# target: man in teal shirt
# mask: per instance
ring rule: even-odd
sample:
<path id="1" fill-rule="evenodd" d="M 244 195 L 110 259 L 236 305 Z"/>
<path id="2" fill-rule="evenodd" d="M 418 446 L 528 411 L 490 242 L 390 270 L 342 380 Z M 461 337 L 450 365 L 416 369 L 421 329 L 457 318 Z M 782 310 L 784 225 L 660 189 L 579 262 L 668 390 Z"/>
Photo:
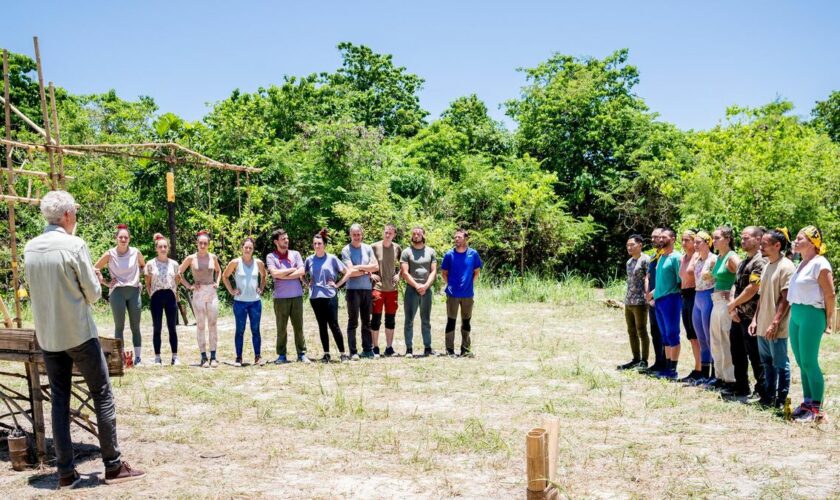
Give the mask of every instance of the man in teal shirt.
<path id="1" fill-rule="evenodd" d="M 655 302 L 656 318 L 661 334 L 665 357 L 665 368 L 656 375 L 661 378 L 677 379 L 677 366 L 680 350 L 680 323 L 682 307 L 679 272 L 682 254 L 673 250 L 676 234 L 674 230 L 669 228 L 664 228 L 661 233 L 662 255 L 658 261 L 653 297 Z"/>

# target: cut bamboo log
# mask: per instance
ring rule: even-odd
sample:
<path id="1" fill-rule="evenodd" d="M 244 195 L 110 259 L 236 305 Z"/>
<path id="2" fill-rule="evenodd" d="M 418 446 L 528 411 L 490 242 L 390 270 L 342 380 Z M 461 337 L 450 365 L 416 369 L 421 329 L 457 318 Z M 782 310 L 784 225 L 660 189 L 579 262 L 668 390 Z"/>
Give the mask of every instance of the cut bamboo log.
<path id="1" fill-rule="evenodd" d="M 526 441 L 526 468 L 528 484 L 526 488 L 530 491 L 541 492 L 545 490 L 547 486 L 546 434 L 544 429 L 535 429 L 527 434 Z"/>
<path id="2" fill-rule="evenodd" d="M 543 427 L 547 430 L 548 464 L 548 478 L 551 483 L 555 482 L 556 476 L 558 450 L 559 430 L 559 418 L 555 417 L 544 417 Z"/>

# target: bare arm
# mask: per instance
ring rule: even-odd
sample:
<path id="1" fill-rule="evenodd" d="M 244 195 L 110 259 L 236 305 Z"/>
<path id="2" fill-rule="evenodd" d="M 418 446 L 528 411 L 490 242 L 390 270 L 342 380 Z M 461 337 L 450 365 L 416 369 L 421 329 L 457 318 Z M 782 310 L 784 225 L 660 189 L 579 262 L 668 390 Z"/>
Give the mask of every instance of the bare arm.
<path id="1" fill-rule="evenodd" d="M 436 261 L 432 261 L 431 266 L 431 271 L 426 281 L 423 286 L 427 289 L 432 286 L 437 276 L 437 266 Z"/>
<path id="2" fill-rule="evenodd" d="M 824 296 L 826 316 L 826 328 L 825 333 L 828 334 L 832 333 L 833 329 L 833 324 L 836 306 L 836 294 L 834 286 L 833 276 L 831 271 L 827 269 L 823 269 L 820 273 L 818 279 L 819 284 Z"/>
<path id="3" fill-rule="evenodd" d="M 403 278 L 409 286 L 416 289 L 419 285 L 409 273 L 409 264 L 405 262 L 401 262 L 401 274 Z"/>
<path id="4" fill-rule="evenodd" d="M 778 332 L 778 327 L 790 308 L 790 305 L 787 299 L 787 289 L 781 291 L 780 299 L 777 304 L 776 309 L 772 323 L 768 327 L 765 333 L 766 338 L 770 340 L 774 339 Z"/>
<path id="5" fill-rule="evenodd" d="M 222 279 L 227 290 L 233 296 L 237 296 L 241 293 L 238 289 L 234 289 L 229 279 L 232 273 L 235 272 L 237 265 L 237 259 L 232 259 L 228 264 L 222 274 Z"/>
<path id="6" fill-rule="evenodd" d="M 728 307 L 730 311 L 734 311 L 735 308 L 748 302 L 758 293 L 759 289 L 759 285 L 757 284 L 751 283 L 734 299 L 730 302 Z"/>
<path id="7" fill-rule="evenodd" d="M 476 282 L 478 279 L 480 275 L 480 268 L 476 268 L 473 272 L 473 282 Z"/>
<path id="8" fill-rule="evenodd" d="M 185 278 L 184 273 L 191 265 L 192 259 L 192 255 L 186 257 L 179 267 L 178 272 L 178 277 L 186 289 L 191 290 L 195 287 L 189 283 Z"/>
<path id="9" fill-rule="evenodd" d="M 217 256 L 213 255 L 214 268 L 217 275 L 216 280 L 213 287 L 217 288 L 219 287 L 222 275 L 222 270 Z"/>
<path id="10" fill-rule="evenodd" d="M 267 277 L 266 266 L 261 260 L 257 259 L 259 274 L 259 280 L 257 290 L 258 295 L 261 295 L 267 283 Z"/>
<path id="11" fill-rule="evenodd" d="M 97 270 L 100 270 L 104 268 L 108 265 L 110 259 L 109 254 L 110 253 L 106 252 L 97 260 L 93 267 Z"/>
<path id="12" fill-rule="evenodd" d="M 737 268 L 740 263 L 740 259 L 735 255 L 732 255 L 726 262 L 726 266 L 729 271 L 734 273 L 737 272 Z"/>
<path id="13" fill-rule="evenodd" d="M 448 270 L 442 269 L 441 272 L 441 277 L 444 283 L 448 283 Z"/>
<path id="14" fill-rule="evenodd" d="M 152 279 L 151 275 L 147 274 L 146 273 L 144 277 L 146 290 L 148 295 L 151 297 L 152 293 L 151 286 Z"/>

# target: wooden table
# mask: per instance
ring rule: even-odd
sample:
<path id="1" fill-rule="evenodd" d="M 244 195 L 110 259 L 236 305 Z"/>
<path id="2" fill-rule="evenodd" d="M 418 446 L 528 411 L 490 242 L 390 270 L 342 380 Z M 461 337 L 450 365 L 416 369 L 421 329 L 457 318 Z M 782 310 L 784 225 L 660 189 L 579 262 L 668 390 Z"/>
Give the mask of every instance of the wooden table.
<path id="1" fill-rule="evenodd" d="M 42 384 L 42 376 L 46 375 L 43 355 L 33 329 L 10 329 L 0 328 L 0 360 L 24 363 L 24 373 L 0 371 L 0 376 L 26 379 L 29 393 L 24 395 L 0 381 L 0 400 L 5 408 L 0 407 L 0 427 L 10 430 L 21 426 L 22 421 L 27 421 L 32 429 L 38 461 L 44 463 L 46 456 L 44 410 L 44 401 L 50 401 L 50 383 Z M 71 389 L 72 396 L 70 413 L 71 421 L 92 434 L 98 436 L 95 418 L 91 421 L 91 415 L 95 415 L 92 398 L 80 374 L 74 367 Z M 124 372 L 122 356 L 122 341 L 118 339 L 99 338 L 111 377 L 121 377 Z M 79 407 L 74 407 L 74 399 Z"/>

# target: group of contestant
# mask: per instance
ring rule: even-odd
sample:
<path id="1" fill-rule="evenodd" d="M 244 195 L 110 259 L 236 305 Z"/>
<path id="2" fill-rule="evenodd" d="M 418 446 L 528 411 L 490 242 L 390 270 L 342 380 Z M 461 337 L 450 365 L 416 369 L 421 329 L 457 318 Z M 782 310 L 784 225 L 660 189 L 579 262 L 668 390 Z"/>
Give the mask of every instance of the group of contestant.
<path id="1" fill-rule="evenodd" d="M 255 364 L 263 365 L 260 328 L 263 292 L 270 280 L 273 285 L 273 305 L 277 329 L 276 364 L 291 362 L 287 353 L 287 327 L 291 322 L 297 362 L 310 363 L 303 331 L 303 297 L 308 288 L 310 304 L 317 322 L 323 353 L 320 362 L 345 361 L 398 355 L 393 347 L 400 281 L 405 281 L 405 357 L 438 355 L 432 347 L 431 311 L 433 300 L 433 287 L 438 275 L 438 262 L 435 250 L 426 245 L 425 230 L 421 227 L 412 228 L 410 245 L 403 249 L 395 242 L 396 228 L 390 224 L 385 225 L 381 240 L 371 245 L 364 243 L 362 226 L 355 224 L 349 228 L 350 243 L 343 247 L 340 257 L 327 252 L 328 234 L 324 229 L 312 237 L 313 253 L 304 260 L 299 252 L 289 248 L 289 236 L 282 228 L 271 233 L 272 250 L 264 261 L 254 256 L 255 240 L 249 236 L 242 242 L 240 255 L 222 267 L 217 256 L 209 251 L 211 240 L 207 230 L 196 233 L 196 251 L 179 263 L 169 257 L 169 240 L 159 233 L 154 235 L 155 257 L 148 262 L 131 243 L 131 233 L 125 224 L 116 227 L 116 245 L 104 253 L 94 265 L 97 278 L 109 288 L 108 300 L 113 314 L 115 338 L 123 339 L 127 314 L 132 338 L 135 365 L 142 366 L 141 292 L 144 288 L 150 299 L 153 328 L 154 365 L 162 365 L 161 338 L 165 317 L 173 365 L 179 365 L 177 324 L 178 320 L 178 287 L 183 286 L 191 293 L 201 367 L 217 367 L 219 288 L 222 283 L 232 297 L 235 322 L 235 366 L 243 366 L 243 348 L 246 325 L 250 325 Z M 469 236 L 467 230 L 459 229 L 454 232 L 454 247 L 445 253 L 440 265 L 440 273 L 445 284 L 447 319 L 445 334 L 446 355 L 471 357 L 471 321 L 475 283 L 483 266 L 479 254 L 469 246 Z M 347 323 L 347 346 L 338 319 L 338 289 L 346 287 Z M 413 348 L 414 319 L 419 310 L 424 351 L 415 355 Z M 461 315 L 461 346 L 457 355 L 454 344 L 458 311 Z M 381 353 L 379 343 L 383 313 L 386 347 Z M 339 356 L 332 358 L 328 331 L 332 334 Z M 361 350 L 357 344 L 356 331 L 361 329 Z"/>
<path id="2" fill-rule="evenodd" d="M 761 406 L 781 408 L 787 400 L 790 388 L 790 365 L 788 355 L 788 338 L 800 371 L 804 401 L 792 411 L 794 420 L 806 422 L 824 422 L 824 377 L 819 365 L 819 349 L 823 335 L 831 333 L 834 318 L 836 297 L 831 265 L 825 257 L 826 246 L 822 232 L 815 225 L 800 229 L 792 242 L 786 227 L 770 230 L 757 226 L 745 227 L 740 235 L 741 254 L 736 249 L 735 233 L 731 227 L 721 226 L 713 231 L 687 230 L 681 234 L 682 252 L 674 250 L 677 232 L 669 228 L 656 228 L 652 234 L 653 255 L 643 253 L 643 237 L 635 234 L 628 239 L 626 247 L 630 257 L 626 264 L 627 280 L 625 315 L 633 360 L 619 366 L 619 370 L 636 369 L 653 376 L 719 391 L 728 399 L 746 401 L 753 397 Z M 680 351 L 680 324 L 681 320 L 693 353 L 693 370 L 680 379 L 677 370 Z M 654 352 L 654 364 L 647 366 L 651 339 Z M 751 388 L 749 376 L 751 370 L 755 383 Z M 650 324 L 650 341 L 647 332 L 648 320 Z"/>

